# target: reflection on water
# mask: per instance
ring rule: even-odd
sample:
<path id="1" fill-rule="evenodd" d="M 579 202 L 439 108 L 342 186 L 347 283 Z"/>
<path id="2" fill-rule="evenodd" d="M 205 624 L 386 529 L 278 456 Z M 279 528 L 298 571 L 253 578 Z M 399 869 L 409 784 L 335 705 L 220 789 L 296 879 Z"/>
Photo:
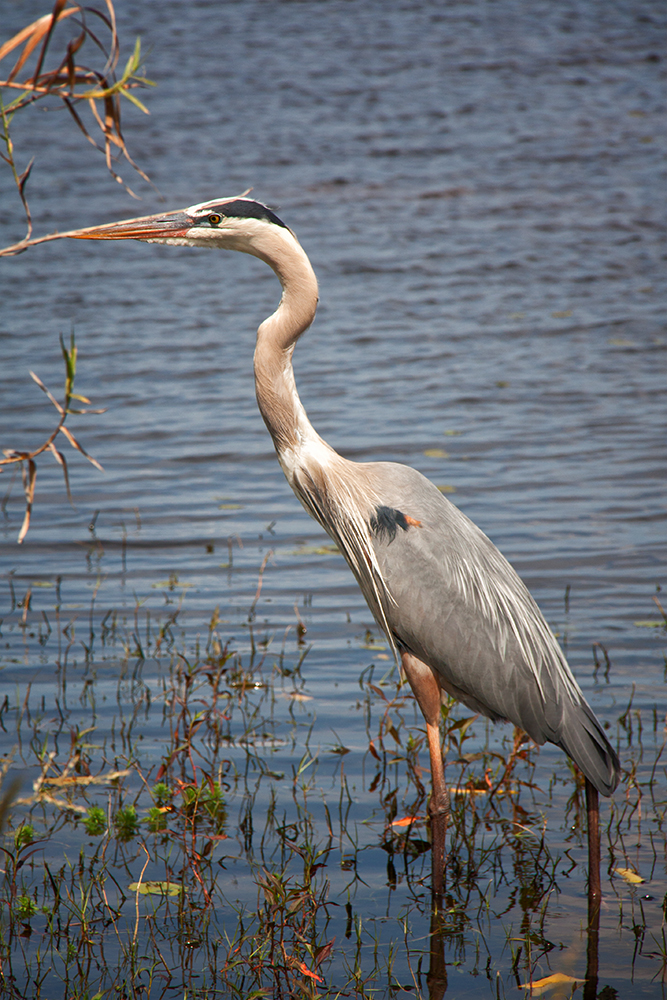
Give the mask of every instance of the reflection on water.
<path id="1" fill-rule="evenodd" d="M 487 532 L 518 568 L 557 631 L 587 696 L 632 760 L 639 728 L 651 748 L 660 746 L 664 712 L 664 634 L 653 598 L 664 581 L 665 381 L 664 281 L 659 245 L 664 234 L 662 7 L 656 3 L 475 3 L 449 5 L 315 4 L 143 5 L 118 11 L 126 39 L 141 34 L 157 89 L 148 96 L 151 118 L 125 116 L 127 142 L 174 208 L 253 187 L 296 230 L 320 277 L 322 300 L 315 324 L 295 354 L 298 385 L 313 423 L 329 442 L 351 459 L 394 459 L 420 468 Z M 115 674 L 107 693 L 95 668 L 106 613 L 140 621 L 144 646 L 147 614 L 164 617 L 182 602 L 178 625 L 191 645 L 219 605 L 220 630 L 249 656 L 248 616 L 262 559 L 270 552 L 255 616 L 277 657 L 285 636 L 293 662 L 299 662 L 296 627 L 303 620 L 311 648 L 301 666 L 316 745 L 349 747 L 343 761 L 358 824 L 378 805 L 363 771 L 369 738 L 355 712 L 359 673 L 372 662 L 381 674 L 391 666 L 372 621 L 346 566 L 288 491 L 255 406 L 251 369 L 254 329 L 276 304 L 280 288 L 268 269 L 249 258 L 157 246 L 47 244 L 2 264 L 0 439 L 4 447 L 35 443 L 51 420 L 50 404 L 28 378 L 32 367 L 52 389 L 63 379 L 56 335 L 75 329 L 80 349 L 79 388 L 107 413 L 72 425 L 106 473 L 70 461 L 76 509 L 69 508 L 57 467 L 40 463 L 33 527 L 21 551 L 14 544 L 23 514 L 16 486 L 2 526 L 3 688 L 12 702 L 37 684 L 48 706 L 63 705 L 50 680 L 69 640 L 54 625 L 76 619 L 69 659 L 78 684 L 115 704 Z M 54 113 L 16 122 L 15 142 L 38 157 L 33 177 L 33 213 L 45 228 L 69 228 L 136 214 L 136 207 L 101 179 L 101 169 Z M 645 903 L 632 896 L 633 918 L 616 931 L 603 919 L 601 953 L 621 990 L 636 946 L 631 925 L 659 927 L 665 873 L 657 862 L 644 866 L 642 848 L 657 832 L 655 801 L 624 846 L 653 881 Z M 562 877 L 550 937 L 566 940 L 582 911 L 580 871 L 575 889 Z M 645 945 L 634 995 L 658 996 L 659 961 Z M 555 856 L 565 846 L 562 791 L 549 815 L 547 843 Z M 543 749 L 534 772 L 541 788 L 566 767 L 559 751 Z M 33 0 L 7 12 L 8 33 L 44 11 Z M 20 208 L 8 202 L 0 233 L 5 243 L 20 233 Z M 648 750 L 637 780 L 664 788 L 664 770 L 653 771 Z M 381 893 L 387 892 L 384 860 L 367 862 Z M 494 957 L 509 993 L 513 956 Z M 459 989 L 475 995 L 467 957 Z M 159 687 L 159 668 L 143 665 L 145 683 Z M 148 191 L 140 213 L 162 207 Z M 110 733 L 114 708 L 96 723 Z"/>

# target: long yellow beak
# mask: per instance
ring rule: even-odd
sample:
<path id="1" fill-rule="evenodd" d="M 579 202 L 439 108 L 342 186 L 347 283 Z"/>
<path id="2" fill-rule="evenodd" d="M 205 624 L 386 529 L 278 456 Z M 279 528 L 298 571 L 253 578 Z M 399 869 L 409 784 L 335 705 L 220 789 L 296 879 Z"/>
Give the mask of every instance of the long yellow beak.
<path id="1" fill-rule="evenodd" d="M 193 224 L 192 220 L 183 209 L 161 215 L 141 217 L 74 231 L 68 238 L 83 239 L 108 239 L 112 240 L 129 239 L 147 240 L 159 238 L 184 237 Z"/>

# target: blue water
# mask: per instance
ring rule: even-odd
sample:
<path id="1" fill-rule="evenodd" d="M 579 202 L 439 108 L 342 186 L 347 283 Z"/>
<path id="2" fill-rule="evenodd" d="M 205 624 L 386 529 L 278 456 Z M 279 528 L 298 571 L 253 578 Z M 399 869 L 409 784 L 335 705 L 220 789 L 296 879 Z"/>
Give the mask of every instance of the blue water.
<path id="1" fill-rule="evenodd" d="M 294 357 L 298 386 L 314 427 L 343 455 L 360 461 L 393 459 L 419 468 L 488 533 L 522 575 L 565 645 L 574 671 L 599 716 L 613 726 L 631 696 L 658 744 L 665 708 L 665 631 L 640 624 L 662 619 L 653 599 L 665 585 L 665 388 L 664 7 L 653 0 L 615 2 L 325 3 L 118 3 L 119 30 L 128 51 L 139 34 L 155 89 L 142 93 L 150 118 L 125 103 L 124 133 L 133 156 L 150 175 L 161 197 L 122 164 L 121 173 L 143 199 L 137 203 L 105 176 L 104 164 L 61 110 L 36 107 L 15 119 L 14 141 L 22 163 L 36 155 L 29 191 L 37 233 L 103 222 L 252 190 L 297 233 L 321 281 L 321 308 Z M 94 589 L 100 617 L 111 607 L 165 609 L 164 583 L 175 573 L 184 589 L 183 627 L 197 633 L 217 606 L 241 650 L 247 649 L 245 623 L 263 558 L 271 549 L 256 614 L 268 631 L 295 643 L 296 603 L 313 645 L 303 668 L 322 745 L 337 735 L 362 750 L 368 739 L 347 708 L 358 696 L 357 678 L 372 654 L 362 647 L 373 620 L 345 564 L 290 493 L 255 405 L 251 366 L 254 330 L 278 302 L 279 284 L 264 264 L 245 256 L 132 244 L 48 243 L 0 264 L 0 439 L 3 447 L 35 446 L 56 415 L 27 373 L 31 367 L 53 391 L 63 382 L 57 334 L 75 332 L 80 351 L 76 388 L 106 413 L 72 420 L 72 429 L 105 470 L 103 475 L 67 448 L 75 508 L 69 507 L 59 470 L 49 457 L 40 459 L 32 527 L 22 548 L 15 543 L 24 512 L 17 482 L 0 521 L 0 605 L 6 644 L 0 695 L 52 670 L 54 639 L 38 649 L 23 645 L 18 602 L 32 586 L 30 616 L 52 619 L 56 578 L 64 607 L 84 618 Z M 22 236 L 21 210 L 5 170 L 0 238 L 3 245 Z M 4 10 L 3 36 L 44 12 L 33 0 Z M 641 995 L 661 996 L 647 959 Z M 593 644 L 606 648 L 612 668 L 595 672 Z M 542 757 L 546 774 L 560 758 L 547 750 Z"/>

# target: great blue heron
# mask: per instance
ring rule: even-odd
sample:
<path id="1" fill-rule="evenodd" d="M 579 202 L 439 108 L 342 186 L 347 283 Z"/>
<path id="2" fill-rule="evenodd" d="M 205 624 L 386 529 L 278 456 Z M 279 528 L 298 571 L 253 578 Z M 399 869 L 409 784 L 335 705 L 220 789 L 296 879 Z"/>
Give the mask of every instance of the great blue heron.
<path id="1" fill-rule="evenodd" d="M 292 231 L 266 206 L 243 196 L 206 202 L 178 211 L 110 224 L 79 232 L 78 239 L 123 239 L 234 250 L 257 256 L 273 269 L 283 286 L 279 308 L 259 326 L 254 361 L 257 401 L 287 480 L 305 508 L 336 542 L 354 574 L 374 617 L 397 654 L 425 719 L 432 778 L 432 793 L 429 806 L 432 838 L 432 886 L 436 895 L 442 892 L 449 797 L 445 783 L 439 724 L 443 692 L 493 720 L 510 720 L 539 744 L 549 741 L 564 749 L 585 775 L 589 816 L 589 886 L 599 895 L 599 860 L 596 886 L 594 857 L 600 852 L 597 825 L 597 792 L 610 796 L 619 781 L 619 761 L 574 678 L 556 639 L 523 582 L 490 540 L 430 482 L 414 469 L 390 462 L 354 463 L 337 454 L 313 429 L 297 393 L 291 362 L 295 343 L 313 321 L 318 301 L 318 282 L 308 258 Z"/>

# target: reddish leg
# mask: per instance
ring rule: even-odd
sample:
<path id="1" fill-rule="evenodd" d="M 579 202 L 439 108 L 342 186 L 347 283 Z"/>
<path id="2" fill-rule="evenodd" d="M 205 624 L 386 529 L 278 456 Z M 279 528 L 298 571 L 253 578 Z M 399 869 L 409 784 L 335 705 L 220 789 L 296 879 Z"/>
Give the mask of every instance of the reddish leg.
<path id="1" fill-rule="evenodd" d="M 599 907 L 601 899 L 600 860 L 599 806 L 598 792 L 588 779 L 585 780 L 587 815 L 588 850 L 589 871 L 588 894 L 590 905 Z"/>
<path id="2" fill-rule="evenodd" d="M 594 1000 L 597 996 L 600 905 L 601 900 L 600 861 L 599 804 L 598 792 L 586 777 L 585 781 L 587 812 L 588 853 L 589 868 L 588 891 L 588 916 L 587 963 L 586 980 L 583 993 L 583 1000 Z"/>
<path id="3" fill-rule="evenodd" d="M 430 759 L 432 782 L 432 795 L 429 803 L 432 843 L 432 891 L 437 896 L 441 896 L 444 888 L 445 840 L 447 824 L 450 810 L 449 795 L 446 785 L 440 738 L 441 690 L 437 680 L 431 668 L 412 655 L 404 652 L 402 656 L 402 666 L 425 719 Z"/>

